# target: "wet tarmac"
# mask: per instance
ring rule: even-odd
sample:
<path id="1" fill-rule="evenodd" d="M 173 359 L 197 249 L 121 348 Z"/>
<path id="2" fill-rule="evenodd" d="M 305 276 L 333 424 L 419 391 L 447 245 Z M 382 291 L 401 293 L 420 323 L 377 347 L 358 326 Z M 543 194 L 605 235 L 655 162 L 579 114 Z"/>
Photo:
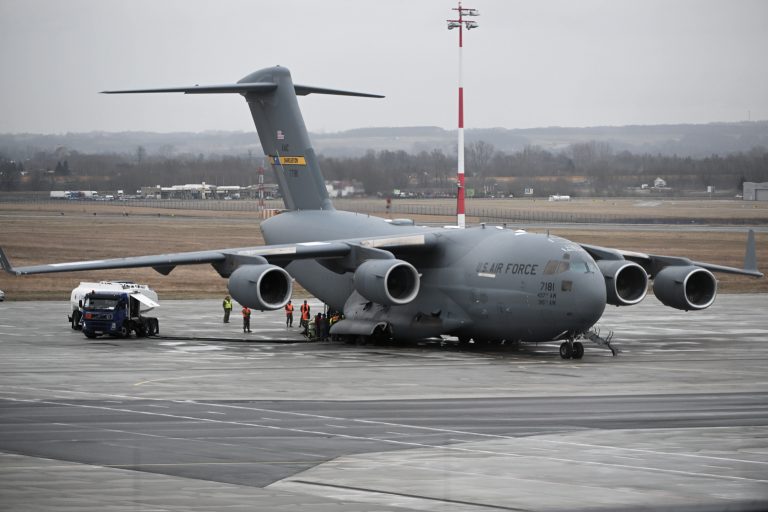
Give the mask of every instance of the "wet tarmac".
<path id="1" fill-rule="evenodd" d="M 768 507 L 768 304 L 767 295 L 721 295 L 709 311 L 684 313 L 663 307 L 652 296 L 636 307 L 608 309 L 600 325 L 604 334 L 613 329 L 620 356 L 590 344 L 582 361 L 561 360 L 555 343 L 460 350 L 451 339 L 404 346 L 362 346 L 331 342 L 308 342 L 296 327 L 286 329 L 282 312 L 254 313 L 251 333 L 243 333 L 237 317 L 228 325 L 221 322 L 220 300 L 164 301 L 157 311 L 162 337 L 90 340 L 67 326 L 67 302 L 6 302 L 0 304 L 0 501 L 2 510 L 334 510 L 761 510 Z"/>

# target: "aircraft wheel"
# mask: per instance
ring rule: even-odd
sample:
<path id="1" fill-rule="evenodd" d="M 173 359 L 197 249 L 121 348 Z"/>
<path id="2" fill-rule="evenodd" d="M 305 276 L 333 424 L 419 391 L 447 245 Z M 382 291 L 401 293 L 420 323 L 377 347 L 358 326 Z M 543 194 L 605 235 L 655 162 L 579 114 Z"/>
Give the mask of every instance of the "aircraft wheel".
<path id="1" fill-rule="evenodd" d="M 560 354 L 561 358 L 565 359 L 569 359 L 573 356 L 573 352 L 571 347 L 568 342 L 563 342 L 560 347 Z"/>
<path id="2" fill-rule="evenodd" d="M 580 342 L 574 342 L 573 345 L 573 353 L 572 355 L 573 359 L 582 359 L 584 354 L 584 347 L 582 343 Z"/>
<path id="3" fill-rule="evenodd" d="M 72 313 L 71 328 L 74 330 L 79 330 L 81 329 L 80 322 L 81 315 L 78 309 Z"/>
<path id="4" fill-rule="evenodd" d="M 387 329 L 381 327 L 377 327 L 374 331 L 370 337 L 371 342 L 375 345 L 385 345 L 391 342 L 391 336 Z"/>
<path id="5" fill-rule="evenodd" d="M 459 336 L 458 341 L 460 349 L 461 348 L 465 349 L 470 348 L 471 338 L 468 336 Z"/>

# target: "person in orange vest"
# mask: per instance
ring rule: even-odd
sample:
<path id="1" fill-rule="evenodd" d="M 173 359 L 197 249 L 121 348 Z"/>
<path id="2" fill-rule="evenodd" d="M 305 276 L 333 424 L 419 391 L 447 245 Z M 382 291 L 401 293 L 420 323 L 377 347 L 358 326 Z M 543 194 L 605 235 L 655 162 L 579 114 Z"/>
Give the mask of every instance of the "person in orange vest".
<path id="1" fill-rule="evenodd" d="M 300 326 L 304 328 L 303 333 L 306 336 L 308 333 L 308 329 L 310 317 L 310 307 L 305 299 L 300 308 L 301 315 Z"/>
<path id="2" fill-rule="evenodd" d="M 294 306 L 293 306 L 291 301 L 289 300 L 285 307 L 286 317 L 286 327 L 292 327 Z"/>
<path id="3" fill-rule="evenodd" d="M 250 328 L 250 323 L 251 311 L 247 306 L 243 306 L 242 310 L 243 322 L 243 332 L 248 332 L 248 333 L 252 332 Z"/>

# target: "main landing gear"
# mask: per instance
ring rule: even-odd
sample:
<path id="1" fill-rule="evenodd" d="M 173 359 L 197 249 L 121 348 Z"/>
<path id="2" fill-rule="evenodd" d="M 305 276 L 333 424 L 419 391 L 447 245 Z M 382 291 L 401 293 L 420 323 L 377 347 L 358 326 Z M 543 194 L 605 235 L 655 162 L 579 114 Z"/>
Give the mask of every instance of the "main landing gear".
<path id="1" fill-rule="evenodd" d="M 584 354 L 584 347 L 582 343 L 578 341 L 574 341 L 572 337 L 568 340 L 563 342 L 560 346 L 560 354 L 561 358 L 566 359 L 582 359 Z"/>

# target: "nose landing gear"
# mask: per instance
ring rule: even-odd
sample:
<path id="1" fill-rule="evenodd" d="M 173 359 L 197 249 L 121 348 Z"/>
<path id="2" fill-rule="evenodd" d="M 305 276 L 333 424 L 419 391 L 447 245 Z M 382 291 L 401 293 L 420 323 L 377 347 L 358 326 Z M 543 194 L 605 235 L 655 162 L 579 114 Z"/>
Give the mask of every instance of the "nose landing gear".
<path id="1" fill-rule="evenodd" d="M 573 341 L 576 339 L 583 339 L 591 341 L 598 345 L 608 348 L 614 357 L 622 351 L 611 344 L 613 337 L 613 331 L 610 331 L 605 338 L 601 337 L 599 329 L 593 329 L 586 332 L 575 334 L 570 334 L 567 340 L 562 343 L 559 350 L 560 356 L 564 359 L 581 359 L 584 354 L 584 345 L 579 341 Z"/>

